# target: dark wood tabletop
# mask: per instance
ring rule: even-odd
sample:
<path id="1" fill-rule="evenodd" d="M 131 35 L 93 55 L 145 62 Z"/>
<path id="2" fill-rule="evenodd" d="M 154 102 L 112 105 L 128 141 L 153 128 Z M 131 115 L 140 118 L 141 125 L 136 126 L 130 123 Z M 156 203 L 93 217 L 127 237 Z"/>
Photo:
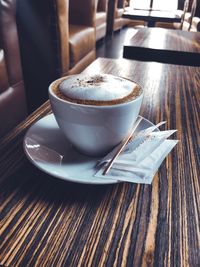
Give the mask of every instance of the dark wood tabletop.
<path id="1" fill-rule="evenodd" d="M 123 17 L 126 18 L 136 20 L 142 20 L 146 22 L 148 27 L 154 27 L 156 22 L 181 22 L 181 17 L 174 12 L 170 11 L 157 10 L 149 9 L 150 10 L 142 9 L 135 9 L 129 8 L 123 13 Z"/>
<path id="2" fill-rule="evenodd" d="M 178 64 L 196 66 L 200 66 L 200 32 L 192 32 L 177 30 L 157 28 L 144 28 L 139 30 L 133 37 L 124 44 L 123 55 L 125 58 L 141 60 Z"/>
<path id="3" fill-rule="evenodd" d="M 173 138 L 181 140 L 162 164 L 154 178 L 152 185 L 143 185 L 128 183 L 119 183 L 111 185 L 87 185 L 72 183 L 57 179 L 39 170 L 28 161 L 23 151 L 23 138 L 29 127 L 51 111 L 48 101 L 11 132 L 0 140 L 0 264 L 4 266 L 129 266 L 181 266 L 199 266 L 200 255 L 199 250 L 200 195 L 199 178 L 199 141 L 200 123 L 199 119 L 200 91 L 200 68 L 196 67 L 134 61 L 125 59 L 98 59 L 85 70 L 89 73 L 109 73 L 132 79 L 140 83 L 144 91 L 144 98 L 140 114 L 154 123 L 166 120 L 167 124 L 162 129 L 178 129 L 178 133 Z"/>

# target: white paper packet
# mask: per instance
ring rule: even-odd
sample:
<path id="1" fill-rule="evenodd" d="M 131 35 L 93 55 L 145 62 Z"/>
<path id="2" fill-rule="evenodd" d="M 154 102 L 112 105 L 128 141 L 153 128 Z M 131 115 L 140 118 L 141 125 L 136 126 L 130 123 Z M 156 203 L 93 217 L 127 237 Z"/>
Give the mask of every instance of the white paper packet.
<path id="1" fill-rule="evenodd" d="M 162 121 L 156 125 L 154 125 L 138 132 L 131 141 L 129 141 L 125 148 L 124 147 L 123 153 L 129 153 L 138 147 L 144 140 L 146 136 L 156 130 L 159 131 L 158 128 L 160 126 L 166 123 L 166 121 Z M 119 148 L 120 144 L 117 146 L 102 159 L 98 162 L 98 165 L 102 165 L 101 164 L 106 162 L 110 160 Z"/>
<path id="2" fill-rule="evenodd" d="M 151 132 L 146 135 L 146 133 L 140 134 L 129 144 L 128 143 L 126 147 L 125 148 L 121 153 L 116 162 L 120 162 L 124 160 L 127 161 L 137 161 L 137 162 L 141 161 L 147 156 L 153 152 L 160 144 L 170 136 L 178 130 L 166 130 L 168 131 L 163 131 Z M 118 149 L 118 145 L 117 147 L 104 157 L 98 164 L 99 166 L 103 163 L 107 162 L 111 159 Z"/>
<path id="3" fill-rule="evenodd" d="M 141 162 L 137 163 L 132 161 L 128 162 L 124 161 L 125 162 L 117 161 L 115 162 L 107 175 L 102 174 L 105 168 L 105 166 L 104 166 L 95 174 L 95 178 L 96 177 L 104 179 L 112 179 L 120 181 L 124 181 L 128 182 L 144 184 L 151 184 L 154 176 L 163 161 L 173 148 L 178 142 L 178 140 L 166 140 L 160 144 L 148 157 L 144 158 Z"/>
<path id="4" fill-rule="evenodd" d="M 166 121 L 165 121 L 163 121 L 157 124 L 140 131 L 135 135 L 134 136 L 128 143 L 124 151 L 125 152 L 129 153 L 129 152 L 133 151 L 136 146 L 137 142 L 138 143 L 144 142 L 143 141 L 147 135 L 155 131 L 155 130 L 158 131 L 160 130 L 157 128 L 166 123 Z"/>
<path id="5" fill-rule="evenodd" d="M 147 135 L 139 145 L 135 148 L 129 148 L 129 152 L 127 153 L 126 151 L 121 154 L 121 158 L 120 156 L 117 161 L 121 162 L 121 161 L 125 160 L 126 161 L 135 161 L 135 163 L 141 162 L 141 161 L 149 155 L 170 136 L 178 130 L 169 130 L 165 131 L 153 132 Z"/>

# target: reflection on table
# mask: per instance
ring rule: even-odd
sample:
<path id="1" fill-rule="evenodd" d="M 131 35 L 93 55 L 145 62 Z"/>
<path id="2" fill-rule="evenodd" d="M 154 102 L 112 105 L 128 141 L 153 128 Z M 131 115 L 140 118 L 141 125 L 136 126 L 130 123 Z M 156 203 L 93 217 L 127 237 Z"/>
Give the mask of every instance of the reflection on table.
<path id="1" fill-rule="evenodd" d="M 144 28 L 139 30 L 133 37 L 124 44 L 123 55 L 125 58 L 141 60 L 150 61 L 154 61 L 168 63 L 187 65 L 196 66 L 200 66 L 200 32 L 190 32 L 178 30 L 174 30 L 157 28 Z"/>
<path id="2" fill-rule="evenodd" d="M 171 11 L 153 10 L 146 10 L 132 9 L 130 8 L 123 13 L 123 17 L 126 18 L 136 20 L 141 20 L 146 22 L 148 27 L 154 27 L 156 22 L 181 22 L 181 17 L 176 14 L 174 14 L 176 13 Z"/>

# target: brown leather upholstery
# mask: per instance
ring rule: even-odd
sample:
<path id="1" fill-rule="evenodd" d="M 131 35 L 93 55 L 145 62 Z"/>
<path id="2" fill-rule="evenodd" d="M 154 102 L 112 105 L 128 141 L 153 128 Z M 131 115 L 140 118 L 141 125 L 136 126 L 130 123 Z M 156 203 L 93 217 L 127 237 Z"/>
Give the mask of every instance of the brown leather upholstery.
<path id="1" fill-rule="evenodd" d="M 96 56 L 95 45 L 95 16 L 97 4 L 96 0 L 78 1 L 80 0 L 54 0 L 55 24 L 56 26 L 54 35 L 55 41 L 58 45 L 58 50 L 57 54 L 59 59 L 58 62 L 60 71 L 59 75 L 61 76 L 78 73 L 80 72 L 94 60 Z"/>
<path id="2" fill-rule="evenodd" d="M 122 16 L 124 9 L 124 1 L 122 0 L 116 0 L 115 4 L 114 15 L 114 21 L 113 30 L 115 31 L 121 29 L 123 25 L 123 21 Z"/>
<path id="3" fill-rule="evenodd" d="M 48 86 L 56 78 L 66 75 L 80 72 L 94 60 L 96 56 L 95 52 L 95 16 L 97 0 L 83 0 L 85 1 L 74 0 L 18 0 L 18 26 L 20 33 L 20 45 L 22 56 L 23 73 L 27 91 L 29 111 L 32 111 L 48 99 Z"/>
<path id="4" fill-rule="evenodd" d="M 18 40 L 18 34 L 16 24 L 16 0 L 0 0 L 0 136 L 2 136 L 23 120 L 27 114 L 25 93 L 23 80 L 22 73 L 20 56 Z"/>
<path id="5" fill-rule="evenodd" d="M 79 25 L 83 25 L 91 27 L 94 27 L 95 25 L 95 19 L 97 6 L 98 0 L 86 0 L 82 1 L 78 0 L 69 0 L 69 23 L 72 24 Z"/>
<path id="6" fill-rule="evenodd" d="M 69 1 L 67 0 L 62 1 L 56 0 L 54 2 L 53 10 L 54 16 L 55 29 L 54 34 L 55 34 L 54 38 L 56 42 L 58 45 L 56 51 L 57 49 L 58 59 L 59 57 L 58 64 L 60 65 L 59 70 L 59 76 L 63 76 L 67 75 L 70 67 L 69 50 Z"/>
<path id="7" fill-rule="evenodd" d="M 70 69 L 72 69 L 75 65 L 79 63 L 79 61 L 85 57 L 90 51 L 94 50 L 94 27 L 90 27 L 77 25 L 70 25 L 69 30 L 69 39 L 70 59 Z"/>
<path id="8" fill-rule="evenodd" d="M 107 19 L 107 32 L 108 34 L 112 34 L 113 33 L 114 19 L 115 10 L 116 4 L 116 0 L 108 0 L 108 4 Z"/>
<path id="9" fill-rule="evenodd" d="M 90 63 L 95 59 L 96 55 L 95 46 L 96 42 L 95 31 L 95 24 L 97 5 L 97 0 L 87 0 L 83 1 L 75 0 L 69 0 L 69 50 L 70 64 L 69 73 L 71 74 L 75 73 L 80 72 Z"/>
<path id="10" fill-rule="evenodd" d="M 96 26 L 96 41 L 100 40 L 101 39 L 106 36 L 107 22 L 107 16 L 108 4 L 108 0 L 98 0 L 97 10 L 96 14 L 96 18 L 95 22 Z"/>
<path id="11" fill-rule="evenodd" d="M 124 12 L 125 4 L 125 0 L 117 0 L 115 6 L 115 13 L 113 29 L 115 31 L 120 29 L 124 26 L 129 23 L 129 20 L 127 19 L 122 18 L 123 12 Z"/>
<path id="12" fill-rule="evenodd" d="M 2 48 L 0 48 L 0 94 L 6 91 L 9 87 L 8 76 L 6 68 L 6 64 L 5 59 L 4 52 Z"/>
<path id="13" fill-rule="evenodd" d="M 28 108 L 28 112 L 31 113 L 48 99 L 48 87 L 51 82 L 59 76 L 60 68 L 57 63 L 58 59 L 58 54 L 57 43 L 53 35 L 55 25 L 52 20 L 53 15 L 54 0 L 17 0 L 17 22 L 19 39 L 23 74 L 26 92 Z M 62 5 L 63 0 L 58 2 Z"/>
<path id="14" fill-rule="evenodd" d="M 114 31 L 120 30 L 122 27 L 128 24 L 129 24 L 130 20 L 122 18 L 122 15 L 124 11 L 125 5 L 125 0 L 109 0 L 108 5 L 108 12 L 107 27 L 107 31 L 109 34 L 113 32 Z"/>

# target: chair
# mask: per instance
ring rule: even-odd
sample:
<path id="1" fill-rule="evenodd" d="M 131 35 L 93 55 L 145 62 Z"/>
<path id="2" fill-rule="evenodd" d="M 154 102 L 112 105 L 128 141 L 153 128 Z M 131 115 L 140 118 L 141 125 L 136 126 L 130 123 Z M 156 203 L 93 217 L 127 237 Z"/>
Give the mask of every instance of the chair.
<path id="1" fill-rule="evenodd" d="M 126 25 L 129 24 L 130 20 L 128 19 L 122 18 L 123 12 L 124 14 L 125 4 L 125 0 L 117 0 L 115 6 L 114 21 L 113 30 L 115 31 L 119 30 Z"/>
<path id="2" fill-rule="evenodd" d="M 107 32 L 108 34 L 112 34 L 114 30 L 115 31 L 120 30 L 121 28 L 130 23 L 130 20 L 122 17 L 123 14 L 125 9 L 125 0 L 109 0 L 108 4 L 108 8 L 107 25 Z"/>
<path id="3" fill-rule="evenodd" d="M 16 0 L 0 0 L 0 136 L 2 136 L 12 129 L 15 126 L 21 122 L 27 116 L 27 112 L 25 92 L 22 74 L 20 55 L 18 40 L 18 35 L 16 23 Z"/>
<path id="4" fill-rule="evenodd" d="M 97 0 L 87 0 L 83 1 L 75 0 L 51 0 L 51 4 L 50 18 L 51 22 L 49 27 L 53 28 L 52 29 L 52 36 L 51 41 L 54 45 L 54 53 L 57 60 L 56 64 L 57 68 L 57 75 L 58 77 L 72 74 L 79 73 L 93 61 L 96 57 L 96 50 L 95 43 L 96 45 L 95 30 L 95 24 L 97 5 Z"/>
<path id="5" fill-rule="evenodd" d="M 87 0 L 83 1 L 77 0 L 69 0 L 69 56 L 70 60 L 68 73 L 71 74 L 80 72 L 95 59 L 96 55 L 95 48 L 96 41 L 95 32 L 95 24 L 97 5 L 97 0 Z M 67 27 L 67 20 L 65 24 Z M 59 2 L 59 0 L 56 1 Z"/>
<path id="6" fill-rule="evenodd" d="M 197 5 L 197 0 L 193 0 L 191 10 L 191 15 L 188 20 L 189 24 L 188 31 L 190 31 L 192 26 L 193 17 L 195 16 Z"/>
<path id="7" fill-rule="evenodd" d="M 52 12 L 53 16 L 52 16 L 54 28 L 53 36 L 54 42 L 57 46 L 54 50 L 57 55 L 57 62 L 58 76 L 61 76 L 78 73 L 80 72 L 93 61 L 96 57 L 96 50 L 95 46 L 96 42 L 95 33 L 95 22 L 97 6 L 97 0 L 87 0 L 83 1 L 75 0 L 54 0 L 52 7 L 53 11 Z"/>
<path id="8" fill-rule="evenodd" d="M 62 76 L 81 72 L 87 66 L 95 59 L 96 55 L 95 46 L 96 42 L 95 35 L 95 17 L 97 5 L 97 0 L 83 0 L 85 1 L 74 0 L 18 0 L 18 25 L 20 40 L 20 47 L 22 58 L 23 73 L 27 92 L 29 112 L 33 111 L 48 99 L 48 85 L 54 80 Z"/>
<path id="9" fill-rule="evenodd" d="M 108 4 L 108 0 L 98 0 L 98 2 L 96 16 L 95 24 L 96 28 L 96 41 L 100 40 L 101 39 L 106 36 L 107 22 L 107 16 Z"/>
<path id="10" fill-rule="evenodd" d="M 173 29 L 182 29 L 183 25 L 184 22 L 186 18 L 188 18 L 189 15 L 190 17 L 190 13 L 186 12 L 188 11 L 189 4 L 189 0 L 185 0 L 183 10 L 179 9 L 175 10 L 175 15 L 179 16 L 180 18 L 181 16 L 181 22 L 176 23 L 172 22 L 156 22 L 155 26 L 157 27 Z"/>
<path id="11" fill-rule="evenodd" d="M 181 23 L 174 23 L 173 25 L 175 29 L 179 29 L 187 31 L 191 31 L 192 21 L 196 11 L 197 1 L 195 0 L 192 1 L 191 10 L 189 11 L 191 1 L 187 0 L 185 0 L 184 5 L 182 16 Z"/>
<path id="12" fill-rule="evenodd" d="M 16 2 L 17 20 L 18 32 L 22 66 L 24 80 L 26 91 L 28 111 L 30 113 L 32 112 L 41 105 L 48 99 L 48 87 L 51 82 L 58 77 L 59 68 L 58 65 L 58 54 L 55 42 L 54 33 L 54 27 L 52 19 L 53 14 L 53 7 L 55 7 L 54 0 L 17 0 Z"/>
<path id="13" fill-rule="evenodd" d="M 188 25 L 187 26 L 187 21 L 190 16 L 190 13 L 188 12 L 189 8 L 189 0 L 185 0 L 184 4 L 183 13 L 181 17 L 181 23 L 179 24 L 174 23 L 174 27 L 178 29 L 183 29 L 181 30 L 187 29 Z"/>
<path id="14" fill-rule="evenodd" d="M 51 40 L 54 44 L 54 54 L 56 55 L 57 61 L 56 65 L 57 71 L 57 76 L 62 76 L 71 74 L 75 74 L 80 72 L 92 62 L 96 57 L 96 50 L 95 46 L 96 42 L 95 33 L 95 22 L 97 6 L 97 0 L 87 0 L 83 1 L 75 0 L 56 0 L 52 1 L 51 9 L 52 9 L 50 13 L 51 17 L 52 36 Z"/>
<path id="15" fill-rule="evenodd" d="M 177 29 L 186 31 L 190 31 L 192 26 L 192 21 L 195 14 L 197 3 L 197 1 L 195 0 L 192 1 L 191 9 L 189 12 L 190 6 L 190 2 L 189 0 L 185 0 L 183 10 L 177 10 L 176 13 L 178 15 L 181 17 L 181 22 L 179 23 L 162 23 L 158 22 L 156 23 L 156 27 L 160 27 L 173 29 Z"/>
<path id="16" fill-rule="evenodd" d="M 124 0 L 117 0 L 115 5 L 114 16 L 114 21 L 113 30 L 116 31 L 122 28 L 123 26 L 123 20 L 122 16 L 124 11 Z"/>
<path id="17" fill-rule="evenodd" d="M 197 32 L 197 31 L 200 32 L 200 18 L 198 17 L 193 17 L 192 22 L 191 20 L 191 24 L 190 31 Z"/>

